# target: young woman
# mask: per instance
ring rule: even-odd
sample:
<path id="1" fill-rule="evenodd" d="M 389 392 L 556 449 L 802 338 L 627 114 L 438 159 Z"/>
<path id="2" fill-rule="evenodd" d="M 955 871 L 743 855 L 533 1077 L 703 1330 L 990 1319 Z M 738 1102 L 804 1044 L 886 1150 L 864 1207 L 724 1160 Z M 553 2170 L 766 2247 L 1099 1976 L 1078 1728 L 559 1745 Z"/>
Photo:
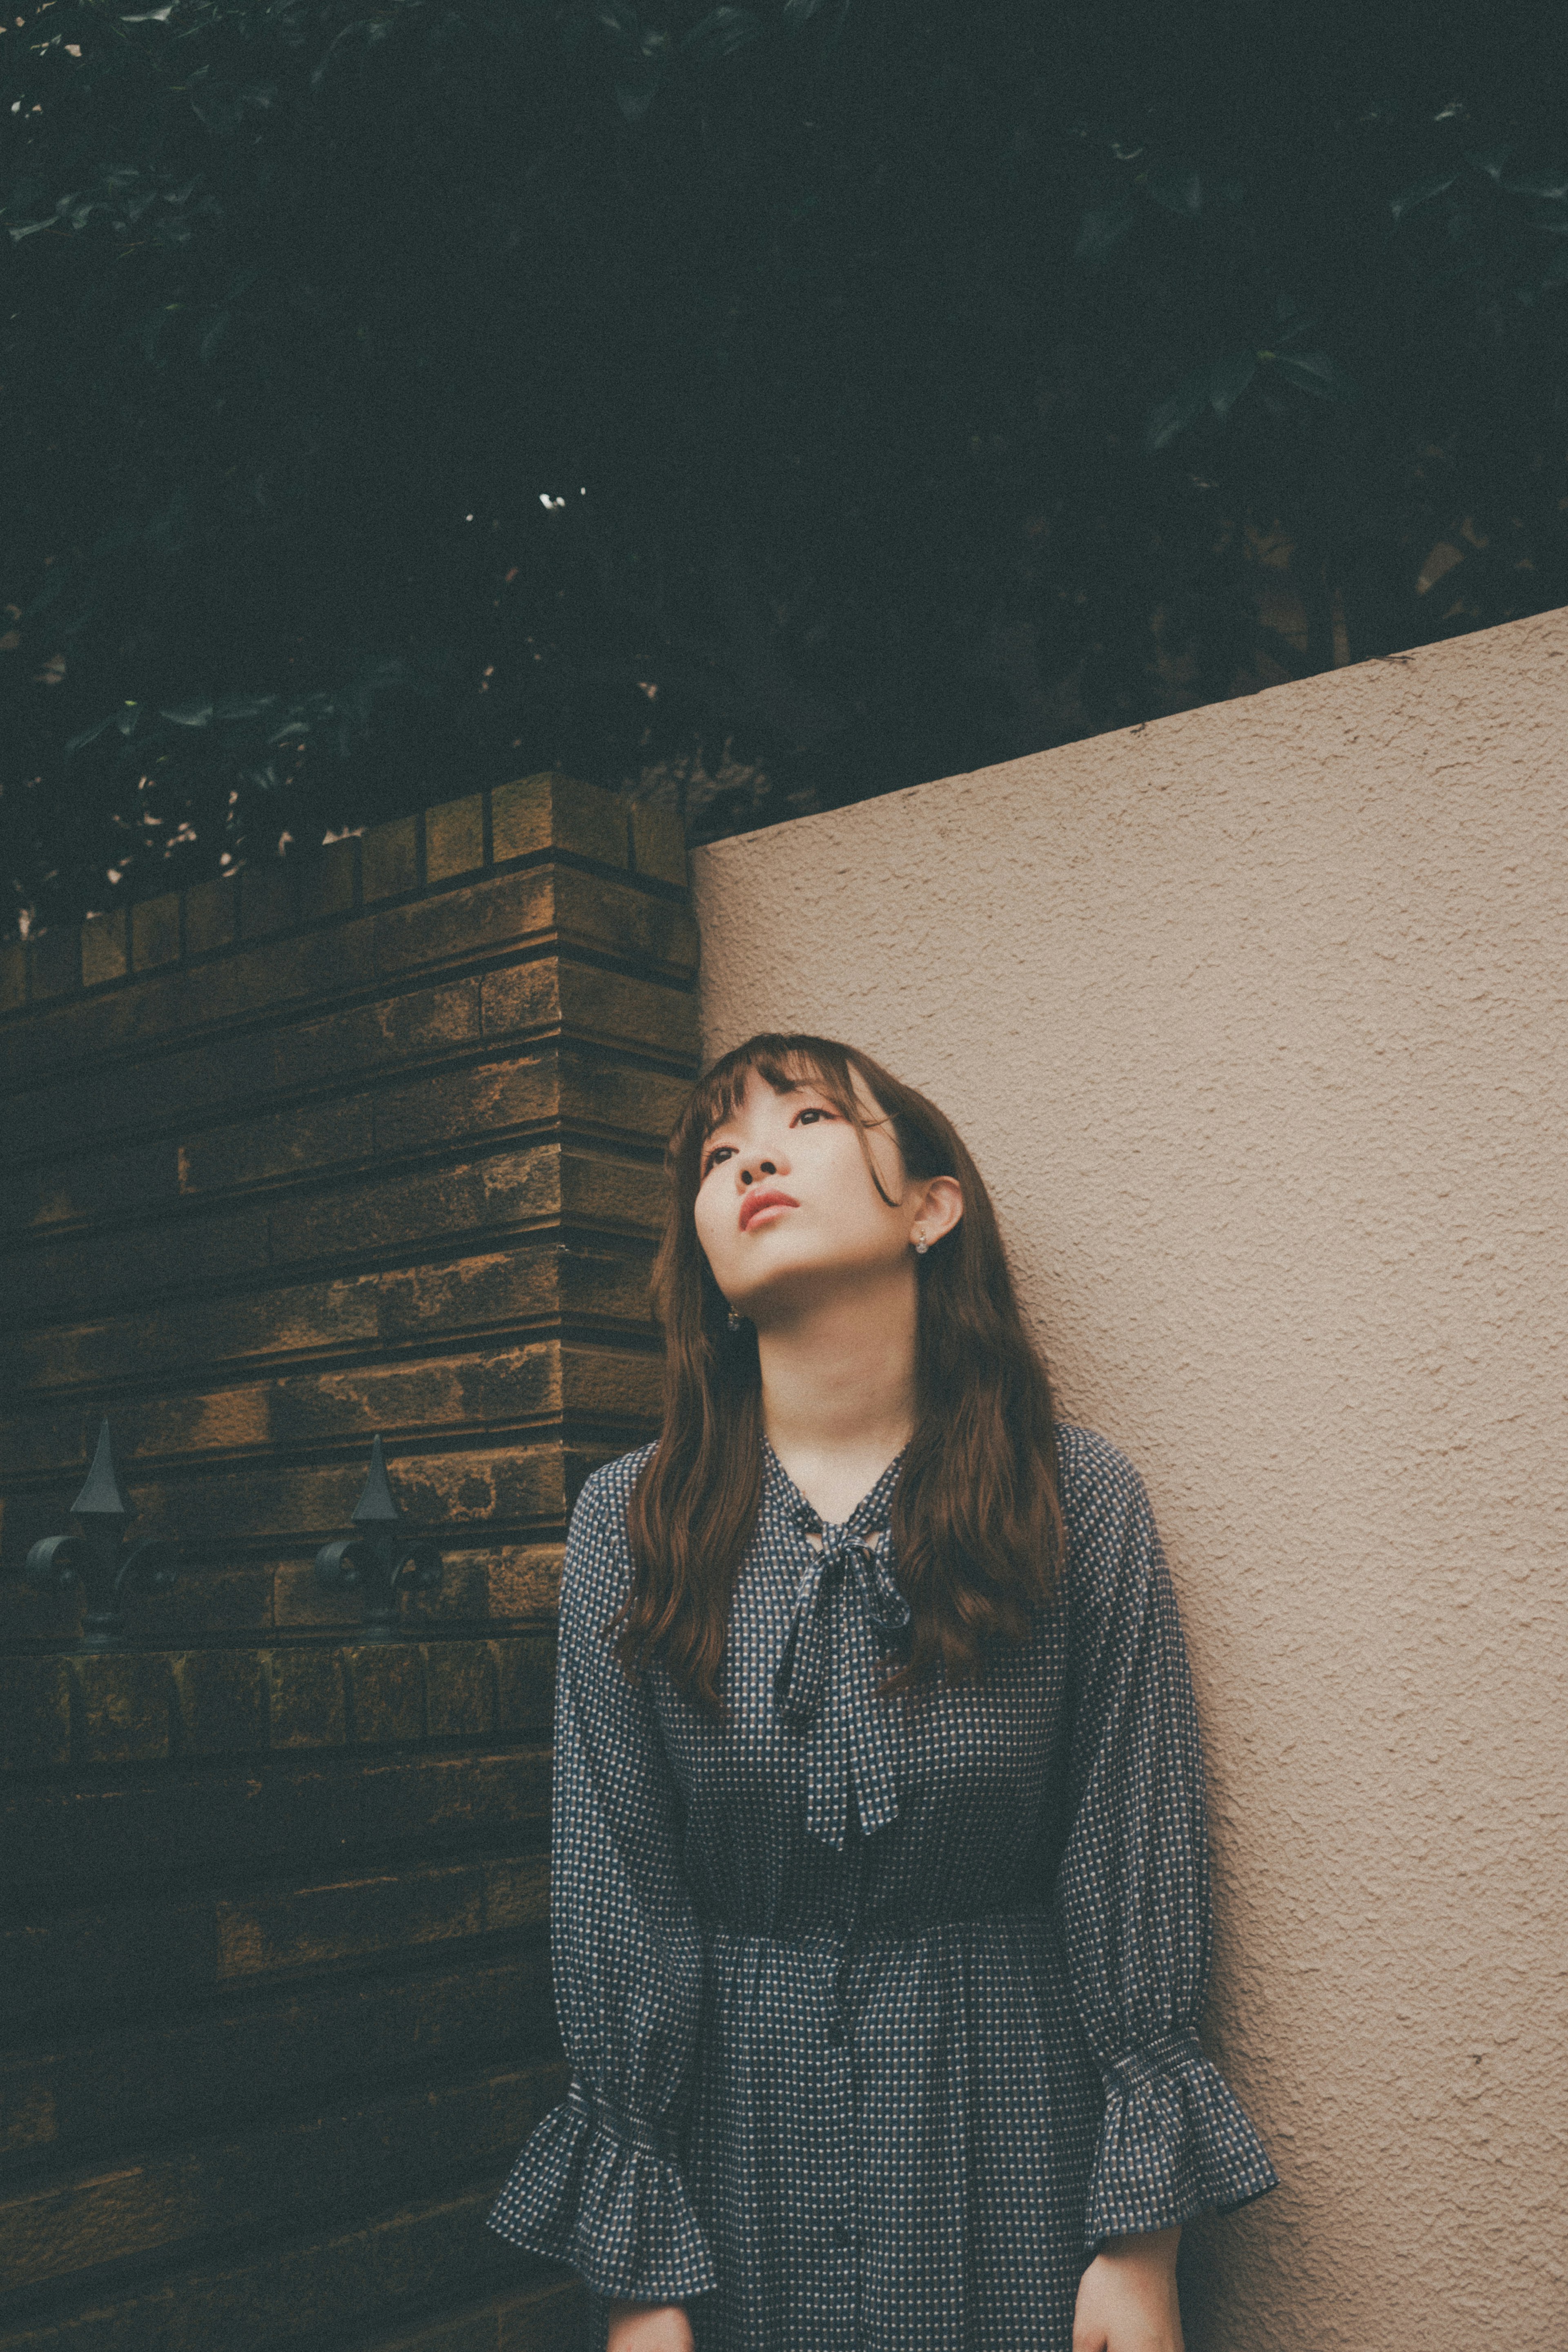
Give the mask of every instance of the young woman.
<path id="1" fill-rule="evenodd" d="M 663 1434 L 589 1477 L 573 1514 L 561 1586 L 553 1820 L 552 1960 L 571 2085 L 528 2140 L 488 2220 L 510 2242 L 574 2266 L 591 2292 L 591 2345 L 632 2352 L 1181 2352 L 1174 2257 L 1185 2220 L 1244 2203 L 1277 2183 L 1260 2140 L 1196 2040 L 1210 1947 L 1201 1754 L 1176 1609 L 1143 1485 L 1113 1444 L 1054 1420 L 1046 1371 L 1022 1323 L 992 1207 L 966 1147 L 936 1108 L 859 1051 L 813 1036 L 761 1034 L 721 1059 L 696 1087 L 669 1144 L 672 1202 L 653 1288 L 667 1342 Z"/>

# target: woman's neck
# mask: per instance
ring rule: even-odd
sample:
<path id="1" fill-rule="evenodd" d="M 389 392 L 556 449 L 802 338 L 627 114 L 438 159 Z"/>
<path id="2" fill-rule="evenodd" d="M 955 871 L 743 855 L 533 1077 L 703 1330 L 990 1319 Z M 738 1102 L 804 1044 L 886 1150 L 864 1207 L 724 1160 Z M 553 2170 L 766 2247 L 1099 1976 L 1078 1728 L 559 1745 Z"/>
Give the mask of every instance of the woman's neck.
<path id="1" fill-rule="evenodd" d="M 917 1295 L 912 1270 L 875 1285 L 836 1287 L 832 1295 L 787 1315 L 759 1318 L 758 1332 L 764 1428 L 778 1457 L 801 1491 L 829 1524 L 841 1524 L 908 1440 L 915 1423 Z"/>

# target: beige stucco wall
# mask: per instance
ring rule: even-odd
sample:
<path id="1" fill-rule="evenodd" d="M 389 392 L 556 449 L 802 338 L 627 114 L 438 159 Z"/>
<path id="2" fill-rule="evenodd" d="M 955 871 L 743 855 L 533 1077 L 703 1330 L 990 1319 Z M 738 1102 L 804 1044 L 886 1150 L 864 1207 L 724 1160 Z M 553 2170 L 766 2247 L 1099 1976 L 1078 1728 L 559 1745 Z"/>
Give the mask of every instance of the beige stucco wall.
<path id="1" fill-rule="evenodd" d="M 1568 613 L 1521 623 L 710 846 L 695 858 L 708 1055 L 762 1026 L 816 1030 L 858 1042 L 949 1110 L 990 1183 L 1069 1412 L 1122 1443 L 1148 1480 L 1181 1598 L 1208 1752 L 1218 1941 L 1206 2040 L 1264 2131 L 1285 2185 L 1255 2207 L 1194 2229 L 1194 2352 L 1562 2352 L 1568 2344 L 1568 1955 L 1565 1223 L 1564 842 L 1568 833 Z"/>

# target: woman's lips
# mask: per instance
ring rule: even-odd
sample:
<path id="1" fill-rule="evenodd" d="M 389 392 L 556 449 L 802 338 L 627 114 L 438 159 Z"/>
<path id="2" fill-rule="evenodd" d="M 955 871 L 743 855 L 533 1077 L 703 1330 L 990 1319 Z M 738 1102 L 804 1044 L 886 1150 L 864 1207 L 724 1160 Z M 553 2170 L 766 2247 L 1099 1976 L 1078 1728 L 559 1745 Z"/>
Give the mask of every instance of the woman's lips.
<path id="1" fill-rule="evenodd" d="M 740 1210 L 739 1223 L 742 1231 L 747 1230 L 758 1220 L 778 1211 L 800 1206 L 792 1197 L 776 1190 L 747 1197 Z"/>

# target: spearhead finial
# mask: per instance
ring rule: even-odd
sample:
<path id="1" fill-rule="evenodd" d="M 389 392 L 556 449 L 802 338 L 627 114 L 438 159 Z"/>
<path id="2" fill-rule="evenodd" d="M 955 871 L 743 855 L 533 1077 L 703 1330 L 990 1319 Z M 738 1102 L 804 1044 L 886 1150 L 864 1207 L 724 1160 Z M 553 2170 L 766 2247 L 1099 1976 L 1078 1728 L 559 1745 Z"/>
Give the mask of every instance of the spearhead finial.
<path id="1" fill-rule="evenodd" d="M 71 1507 L 72 1514 L 79 1518 L 117 1517 L 122 1519 L 131 1517 L 131 1508 L 121 1489 L 115 1463 L 110 1424 L 106 1417 L 101 1423 L 95 1454 L 85 1484 Z"/>
<path id="2" fill-rule="evenodd" d="M 106 1418 L 101 1423 L 93 1459 L 84 1485 L 70 1507 L 81 1531 L 42 1538 L 30 1548 L 24 1570 L 29 1581 L 45 1588 L 80 1585 L 85 1601 L 78 1647 L 83 1653 L 118 1650 L 123 1643 L 125 1605 L 131 1595 L 166 1590 L 175 1582 L 178 1548 L 171 1538 L 150 1537 L 126 1549 L 122 1528 L 131 1511 L 119 1480 L 110 1424 Z"/>
<path id="3" fill-rule="evenodd" d="M 382 1437 L 375 1435 L 366 1486 L 350 1517 L 361 1532 L 329 1542 L 318 1552 L 315 1566 L 318 1583 L 333 1591 L 359 1589 L 363 1592 L 361 1639 L 385 1642 L 402 1636 L 399 1602 L 402 1590 L 434 1591 L 442 1581 L 441 1556 L 432 1541 L 411 1538 L 388 1479 Z"/>
<path id="4" fill-rule="evenodd" d="M 371 1523 L 395 1523 L 402 1518 L 401 1509 L 391 1490 L 384 1458 L 382 1436 L 378 1433 L 373 1439 L 371 1464 L 364 1490 L 351 1515 L 352 1522 L 361 1525 Z"/>

